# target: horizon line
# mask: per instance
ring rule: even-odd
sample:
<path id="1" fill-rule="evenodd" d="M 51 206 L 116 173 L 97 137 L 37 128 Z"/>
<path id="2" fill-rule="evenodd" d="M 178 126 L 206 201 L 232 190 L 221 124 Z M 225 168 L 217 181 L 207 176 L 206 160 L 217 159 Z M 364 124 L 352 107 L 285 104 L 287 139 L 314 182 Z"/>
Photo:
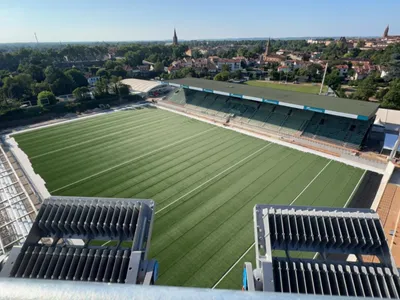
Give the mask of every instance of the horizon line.
<path id="1" fill-rule="evenodd" d="M 80 43 L 123 43 L 146 42 L 172 42 L 172 39 L 156 39 L 152 40 L 104 40 L 102 41 L 98 40 L 76 41 L 42 41 L 38 43 L 40 44 L 57 44 Z M 356 36 L 350 35 L 348 36 L 309 36 L 275 37 L 271 37 L 271 39 L 276 40 L 286 39 L 299 40 L 329 38 L 338 38 L 342 37 L 349 38 L 378 38 L 381 36 Z M 234 40 L 238 41 L 251 40 L 266 40 L 270 37 L 230 37 L 225 38 L 215 38 L 193 39 L 180 39 L 181 42 L 202 41 L 225 41 Z M 38 44 L 36 41 L 28 41 L 26 42 L 0 42 L 0 44 Z"/>

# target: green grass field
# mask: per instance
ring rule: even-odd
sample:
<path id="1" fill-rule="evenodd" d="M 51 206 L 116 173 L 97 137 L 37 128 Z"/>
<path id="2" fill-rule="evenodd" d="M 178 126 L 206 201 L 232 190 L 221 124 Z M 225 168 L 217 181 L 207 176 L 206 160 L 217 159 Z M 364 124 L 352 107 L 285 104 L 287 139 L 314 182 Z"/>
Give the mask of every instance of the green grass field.
<path id="1" fill-rule="evenodd" d="M 150 256 L 159 260 L 160 268 L 158 284 L 202 287 L 241 289 L 241 269 L 244 261 L 254 261 L 254 248 L 250 248 L 254 241 L 252 208 L 258 203 L 343 207 L 348 202 L 364 171 L 353 167 L 301 152 L 159 109 L 141 109 L 143 110 L 119 112 L 20 134 L 15 137 L 20 146 L 29 156 L 36 172 L 43 177 L 51 194 L 56 195 L 150 198 L 157 202 Z M 239 260 L 247 250 L 247 254 Z"/>
<path id="2" fill-rule="evenodd" d="M 288 83 L 286 84 L 277 82 L 269 81 L 260 81 L 256 80 L 258 81 L 247 81 L 245 84 L 252 86 L 265 87 L 278 89 L 291 91 L 307 93 L 314 94 L 319 94 L 320 88 L 320 84 L 313 85 L 309 83 L 303 84 L 298 84 Z M 327 87 L 325 86 L 324 85 L 323 92 L 327 92 Z"/>

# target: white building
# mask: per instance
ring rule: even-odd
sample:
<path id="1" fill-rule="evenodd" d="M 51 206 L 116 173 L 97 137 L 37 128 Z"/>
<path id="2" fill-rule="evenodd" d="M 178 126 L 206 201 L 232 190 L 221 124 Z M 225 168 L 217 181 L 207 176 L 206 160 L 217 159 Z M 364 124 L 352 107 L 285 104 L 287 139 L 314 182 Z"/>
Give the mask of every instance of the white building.
<path id="1" fill-rule="evenodd" d="M 388 76 L 389 72 L 387 70 L 383 70 L 382 68 L 381 73 L 380 77 L 382 78 L 386 78 L 384 77 Z"/>
<path id="2" fill-rule="evenodd" d="M 226 65 L 228 65 L 231 72 L 235 71 L 240 70 L 242 69 L 241 64 L 241 60 L 237 59 L 225 59 L 219 58 L 217 62 L 216 61 L 217 68 L 220 72 L 221 71 L 223 66 Z"/>

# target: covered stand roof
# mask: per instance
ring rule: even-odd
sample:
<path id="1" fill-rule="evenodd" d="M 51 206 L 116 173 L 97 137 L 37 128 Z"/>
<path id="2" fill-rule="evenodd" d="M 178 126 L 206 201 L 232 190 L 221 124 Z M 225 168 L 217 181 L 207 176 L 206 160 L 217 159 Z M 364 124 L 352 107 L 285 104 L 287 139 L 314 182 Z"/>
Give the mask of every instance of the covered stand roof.
<path id="1" fill-rule="evenodd" d="M 323 96 L 275 89 L 271 88 L 257 87 L 239 84 L 192 78 L 184 78 L 182 79 L 171 80 L 167 82 L 162 82 L 174 86 L 223 95 L 245 99 L 290 107 L 349 118 L 364 120 L 368 120 L 374 116 L 380 104 L 370 102 Z"/>
<path id="2" fill-rule="evenodd" d="M 120 82 L 122 83 L 129 86 L 132 91 L 146 93 L 153 89 L 162 85 L 161 83 L 157 81 L 153 81 L 136 79 L 125 79 Z"/>

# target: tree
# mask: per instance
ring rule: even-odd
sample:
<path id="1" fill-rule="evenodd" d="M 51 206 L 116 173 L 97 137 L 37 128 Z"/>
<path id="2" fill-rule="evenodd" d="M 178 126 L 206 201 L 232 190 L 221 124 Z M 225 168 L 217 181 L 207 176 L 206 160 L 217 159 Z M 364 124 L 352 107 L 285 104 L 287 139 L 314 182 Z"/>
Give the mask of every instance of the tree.
<path id="1" fill-rule="evenodd" d="M 400 109 L 400 79 L 394 79 L 390 84 L 389 90 L 385 95 L 383 98 L 382 106 L 386 107 L 387 108 L 391 108 Z"/>
<path id="2" fill-rule="evenodd" d="M 91 91 L 86 87 L 77 87 L 73 92 L 74 97 L 79 101 L 85 100 L 89 98 L 88 95 L 88 93 Z"/>
<path id="3" fill-rule="evenodd" d="M 112 70 L 109 72 L 111 76 L 115 76 L 119 77 L 126 78 L 127 74 L 127 72 L 123 67 L 118 65 L 118 66 L 115 67 L 114 70 Z"/>
<path id="4" fill-rule="evenodd" d="M 75 87 L 80 87 L 87 86 L 88 84 L 88 82 L 83 73 L 76 69 L 71 69 L 66 71 L 63 73 L 67 76 L 70 76 L 74 82 Z"/>
<path id="5" fill-rule="evenodd" d="M 229 78 L 230 73 L 226 71 L 224 71 L 220 73 L 216 75 L 215 74 L 214 80 L 217 81 L 227 81 Z"/>
<path id="6" fill-rule="evenodd" d="M 38 100 L 37 102 L 39 106 L 47 105 L 47 103 L 51 105 L 55 104 L 57 101 L 56 97 L 55 96 L 52 92 L 47 91 L 43 91 L 39 93 L 37 98 Z"/>
<path id="7" fill-rule="evenodd" d="M 34 82 L 31 87 L 32 89 L 33 95 L 37 96 L 40 92 L 45 91 L 51 91 L 49 84 L 46 82 Z"/>
<path id="8" fill-rule="evenodd" d="M 275 81 L 281 80 L 280 79 L 280 75 L 281 75 L 278 71 L 274 70 L 271 72 L 270 73 L 270 78 Z"/>
<path id="9" fill-rule="evenodd" d="M 365 41 L 363 40 L 359 40 L 357 43 L 356 47 L 359 48 L 361 48 L 365 46 Z"/>
<path id="10" fill-rule="evenodd" d="M 112 76 L 110 80 L 111 85 L 111 89 L 114 94 L 119 95 L 119 84 L 122 79 L 121 77 L 113 76 Z"/>
<path id="11" fill-rule="evenodd" d="M 349 52 L 344 55 L 344 57 L 349 57 L 351 58 L 358 57 L 358 56 L 361 52 L 362 51 L 358 48 L 352 48 L 354 49 L 350 49 Z"/>
<path id="12" fill-rule="evenodd" d="M 363 101 L 368 101 L 370 97 L 372 97 L 376 92 L 377 86 L 374 80 L 373 76 L 369 76 L 360 82 L 356 91 L 353 96 L 354 96 L 354 99 L 365 100 Z"/>
<path id="13" fill-rule="evenodd" d="M 390 80 L 400 78 L 400 53 L 395 53 L 397 54 L 393 54 L 390 63 L 389 61 L 388 79 Z"/>
<path id="14" fill-rule="evenodd" d="M 112 60 L 107 60 L 104 66 L 105 66 L 106 69 L 113 69 L 119 64 L 116 61 Z"/>
<path id="15" fill-rule="evenodd" d="M 337 90 L 340 86 L 341 82 L 341 78 L 339 75 L 339 71 L 337 70 L 333 70 L 331 73 L 326 76 L 325 80 L 325 84 L 332 88 L 333 90 Z"/>
<path id="16" fill-rule="evenodd" d="M 195 59 L 201 58 L 202 56 L 201 52 L 197 49 L 193 49 L 195 50 L 192 50 L 192 57 Z"/>
<path id="17" fill-rule="evenodd" d="M 381 101 L 383 101 L 384 97 L 389 91 L 389 89 L 387 88 L 382 88 L 380 89 L 376 92 L 375 97 Z"/>
<path id="18" fill-rule="evenodd" d="M 96 73 L 96 76 L 107 78 L 111 77 L 110 76 L 110 73 L 104 68 L 100 68 Z"/>
<path id="19" fill-rule="evenodd" d="M 36 82 L 40 82 L 44 80 L 45 78 L 44 71 L 41 66 L 30 64 L 24 64 L 23 66 L 21 63 L 18 69 L 19 72 L 24 73 L 31 75 L 32 79 L 38 81 Z"/>
<path id="20" fill-rule="evenodd" d="M 239 79 L 237 80 L 241 79 L 242 75 L 242 74 L 241 70 L 238 70 L 234 71 L 232 74 L 231 72 L 231 77 L 234 79 Z"/>
<path id="21" fill-rule="evenodd" d="M 95 87 L 95 94 L 98 96 L 103 96 L 108 94 L 108 80 L 106 78 L 102 78 L 96 82 Z"/>
<path id="22" fill-rule="evenodd" d="M 164 64 L 163 66 L 162 62 L 158 62 L 154 64 L 154 71 L 158 73 L 160 73 L 164 71 Z"/>
<path id="23" fill-rule="evenodd" d="M 30 98 L 32 95 L 32 88 L 31 90 L 32 79 L 30 75 L 26 74 L 20 74 L 13 77 L 7 77 L 3 79 L 3 85 L 2 89 L 3 89 L 5 95 L 10 99 L 22 100 Z"/>
<path id="24" fill-rule="evenodd" d="M 129 95 L 130 91 L 129 86 L 125 85 L 126 84 L 121 83 L 122 78 L 120 77 L 112 76 L 111 80 L 110 80 L 112 91 L 114 94 L 118 95 L 120 100 L 122 99 L 122 97 Z"/>
<path id="25" fill-rule="evenodd" d="M 61 71 L 60 69 L 50 66 L 48 67 L 47 67 L 45 71 L 46 79 L 45 81 L 50 85 L 51 90 L 55 95 L 70 94 L 72 91 L 74 87 L 74 82 L 71 76 L 68 76 Z"/>
<path id="26" fill-rule="evenodd" d="M 139 51 L 133 52 L 134 51 L 129 51 L 124 55 L 126 64 L 132 67 L 135 67 L 142 64 L 142 59 L 141 55 Z"/>
<path id="27" fill-rule="evenodd" d="M 226 72 L 230 72 L 230 66 L 226 64 L 222 65 L 222 67 L 221 71 L 223 72 L 226 71 Z"/>
<path id="28" fill-rule="evenodd" d="M 129 86 L 124 84 L 120 83 L 119 88 L 119 95 L 122 97 L 128 96 L 130 94 L 130 90 Z"/>

